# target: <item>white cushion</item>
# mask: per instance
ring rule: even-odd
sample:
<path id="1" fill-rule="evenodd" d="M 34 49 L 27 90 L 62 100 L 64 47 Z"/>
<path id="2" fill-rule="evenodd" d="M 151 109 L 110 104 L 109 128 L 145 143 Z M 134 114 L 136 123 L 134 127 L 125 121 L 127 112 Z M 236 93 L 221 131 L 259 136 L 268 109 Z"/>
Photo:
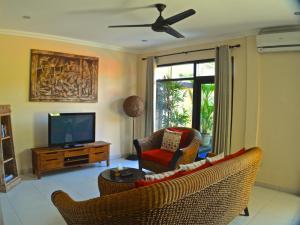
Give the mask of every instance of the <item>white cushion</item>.
<path id="1" fill-rule="evenodd" d="M 176 169 L 178 170 L 174 170 L 161 173 L 157 174 L 145 175 L 145 180 L 148 181 L 158 180 L 161 179 L 171 176 L 180 171 L 180 169 Z"/>
<path id="2" fill-rule="evenodd" d="M 206 163 L 206 162 L 205 158 L 204 160 L 199 161 L 187 164 L 180 164 L 179 167 L 181 170 L 186 171 L 192 170 L 196 168 L 201 166 Z"/>
<path id="3" fill-rule="evenodd" d="M 211 163 L 219 160 L 224 158 L 224 152 L 221 153 L 213 157 L 208 157 L 206 158 L 207 162 L 210 162 Z"/>
<path id="4" fill-rule="evenodd" d="M 180 132 L 171 131 L 167 129 L 165 129 L 164 132 L 163 139 L 162 143 L 161 148 L 162 149 L 170 151 L 175 152 L 179 147 L 180 142 L 182 133 Z"/>

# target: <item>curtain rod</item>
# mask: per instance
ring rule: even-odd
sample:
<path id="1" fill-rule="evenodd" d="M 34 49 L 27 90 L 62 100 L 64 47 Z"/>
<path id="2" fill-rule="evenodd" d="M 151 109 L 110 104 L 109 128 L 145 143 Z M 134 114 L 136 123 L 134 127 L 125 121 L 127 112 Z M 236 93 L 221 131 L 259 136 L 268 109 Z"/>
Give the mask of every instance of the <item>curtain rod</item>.
<path id="1" fill-rule="evenodd" d="M 154 56 L 156 58 L 169 56 L 182 54 L 186 54 L 196 52 L 207 51 L 211 50 L 215 50 L 216 48 L 215 46 L 214 48 L 198 49 L 196 50 L 186 51 L 174 53 L 162 55 Z M 240 46 L 240 44 L 235 45 L 229 46 L 230 49 L 235 48 L 239 48 Z M 142 58 L 142 60 L 146 60 L 148 58 Z"/>

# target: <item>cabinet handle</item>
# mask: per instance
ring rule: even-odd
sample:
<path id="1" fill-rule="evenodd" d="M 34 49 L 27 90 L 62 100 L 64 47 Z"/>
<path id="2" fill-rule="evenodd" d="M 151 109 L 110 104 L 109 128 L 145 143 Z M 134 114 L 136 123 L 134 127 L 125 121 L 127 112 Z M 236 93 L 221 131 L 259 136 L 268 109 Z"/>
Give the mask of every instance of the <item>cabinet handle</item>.
<path id="1" fill-rule="evenodd" d="M 98 155 L 99 154 L 103 154 L 105 152 L 97 152 L 94 154 Z"/>

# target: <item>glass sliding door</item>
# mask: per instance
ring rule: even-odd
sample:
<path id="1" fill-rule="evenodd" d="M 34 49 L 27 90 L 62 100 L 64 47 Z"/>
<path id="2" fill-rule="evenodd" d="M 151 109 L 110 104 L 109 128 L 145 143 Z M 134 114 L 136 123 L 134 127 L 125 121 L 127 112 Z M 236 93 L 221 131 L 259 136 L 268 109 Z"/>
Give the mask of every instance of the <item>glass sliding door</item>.
<path id="1" fill-rule="evenodd" d="M 192 127 L 198 130 L 202 133 L 210 136 L 212 135 L 214 104 L 214 86 L 215 63 L 213 59 L 212 60 L 196 61 L 192 62 L 175 64 L 159 66 L 156 70 L 155 75 L 154 118 L 154 126 L 155 130 L 173 126 Z"/>

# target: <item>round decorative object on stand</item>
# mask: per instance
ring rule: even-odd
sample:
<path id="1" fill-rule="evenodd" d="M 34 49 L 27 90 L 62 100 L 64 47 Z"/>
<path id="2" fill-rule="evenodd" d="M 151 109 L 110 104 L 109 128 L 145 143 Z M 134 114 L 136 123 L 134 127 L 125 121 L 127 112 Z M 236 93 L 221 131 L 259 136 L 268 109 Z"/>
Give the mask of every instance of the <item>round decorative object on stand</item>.
<path id="1" fill-rule="evenodd" d="M 126 114 L 133 119 L 133 141 L 134 139 L 134 130 L 135 128 L 134 123 L 134 119 L 139 116 L 141 116 L 144 112 L 144 101 L 138 96 L 134 95 L 132 96 L 131 96 L 126 99 L 125 100 L 123 104 L 123 109 Z M 132 160 L 137 160 L 137 157 L 132 151 L 127 158 L 127 159 Z"/>
<path id="2" fill-rule="evenodd" d="M 124 101 L 123 106 L 124 112 L 130 117 L 137 117 L 143 114 L 144 110 L 144 103 L 142 99 L 138 96 L 130 96 Z"/>

